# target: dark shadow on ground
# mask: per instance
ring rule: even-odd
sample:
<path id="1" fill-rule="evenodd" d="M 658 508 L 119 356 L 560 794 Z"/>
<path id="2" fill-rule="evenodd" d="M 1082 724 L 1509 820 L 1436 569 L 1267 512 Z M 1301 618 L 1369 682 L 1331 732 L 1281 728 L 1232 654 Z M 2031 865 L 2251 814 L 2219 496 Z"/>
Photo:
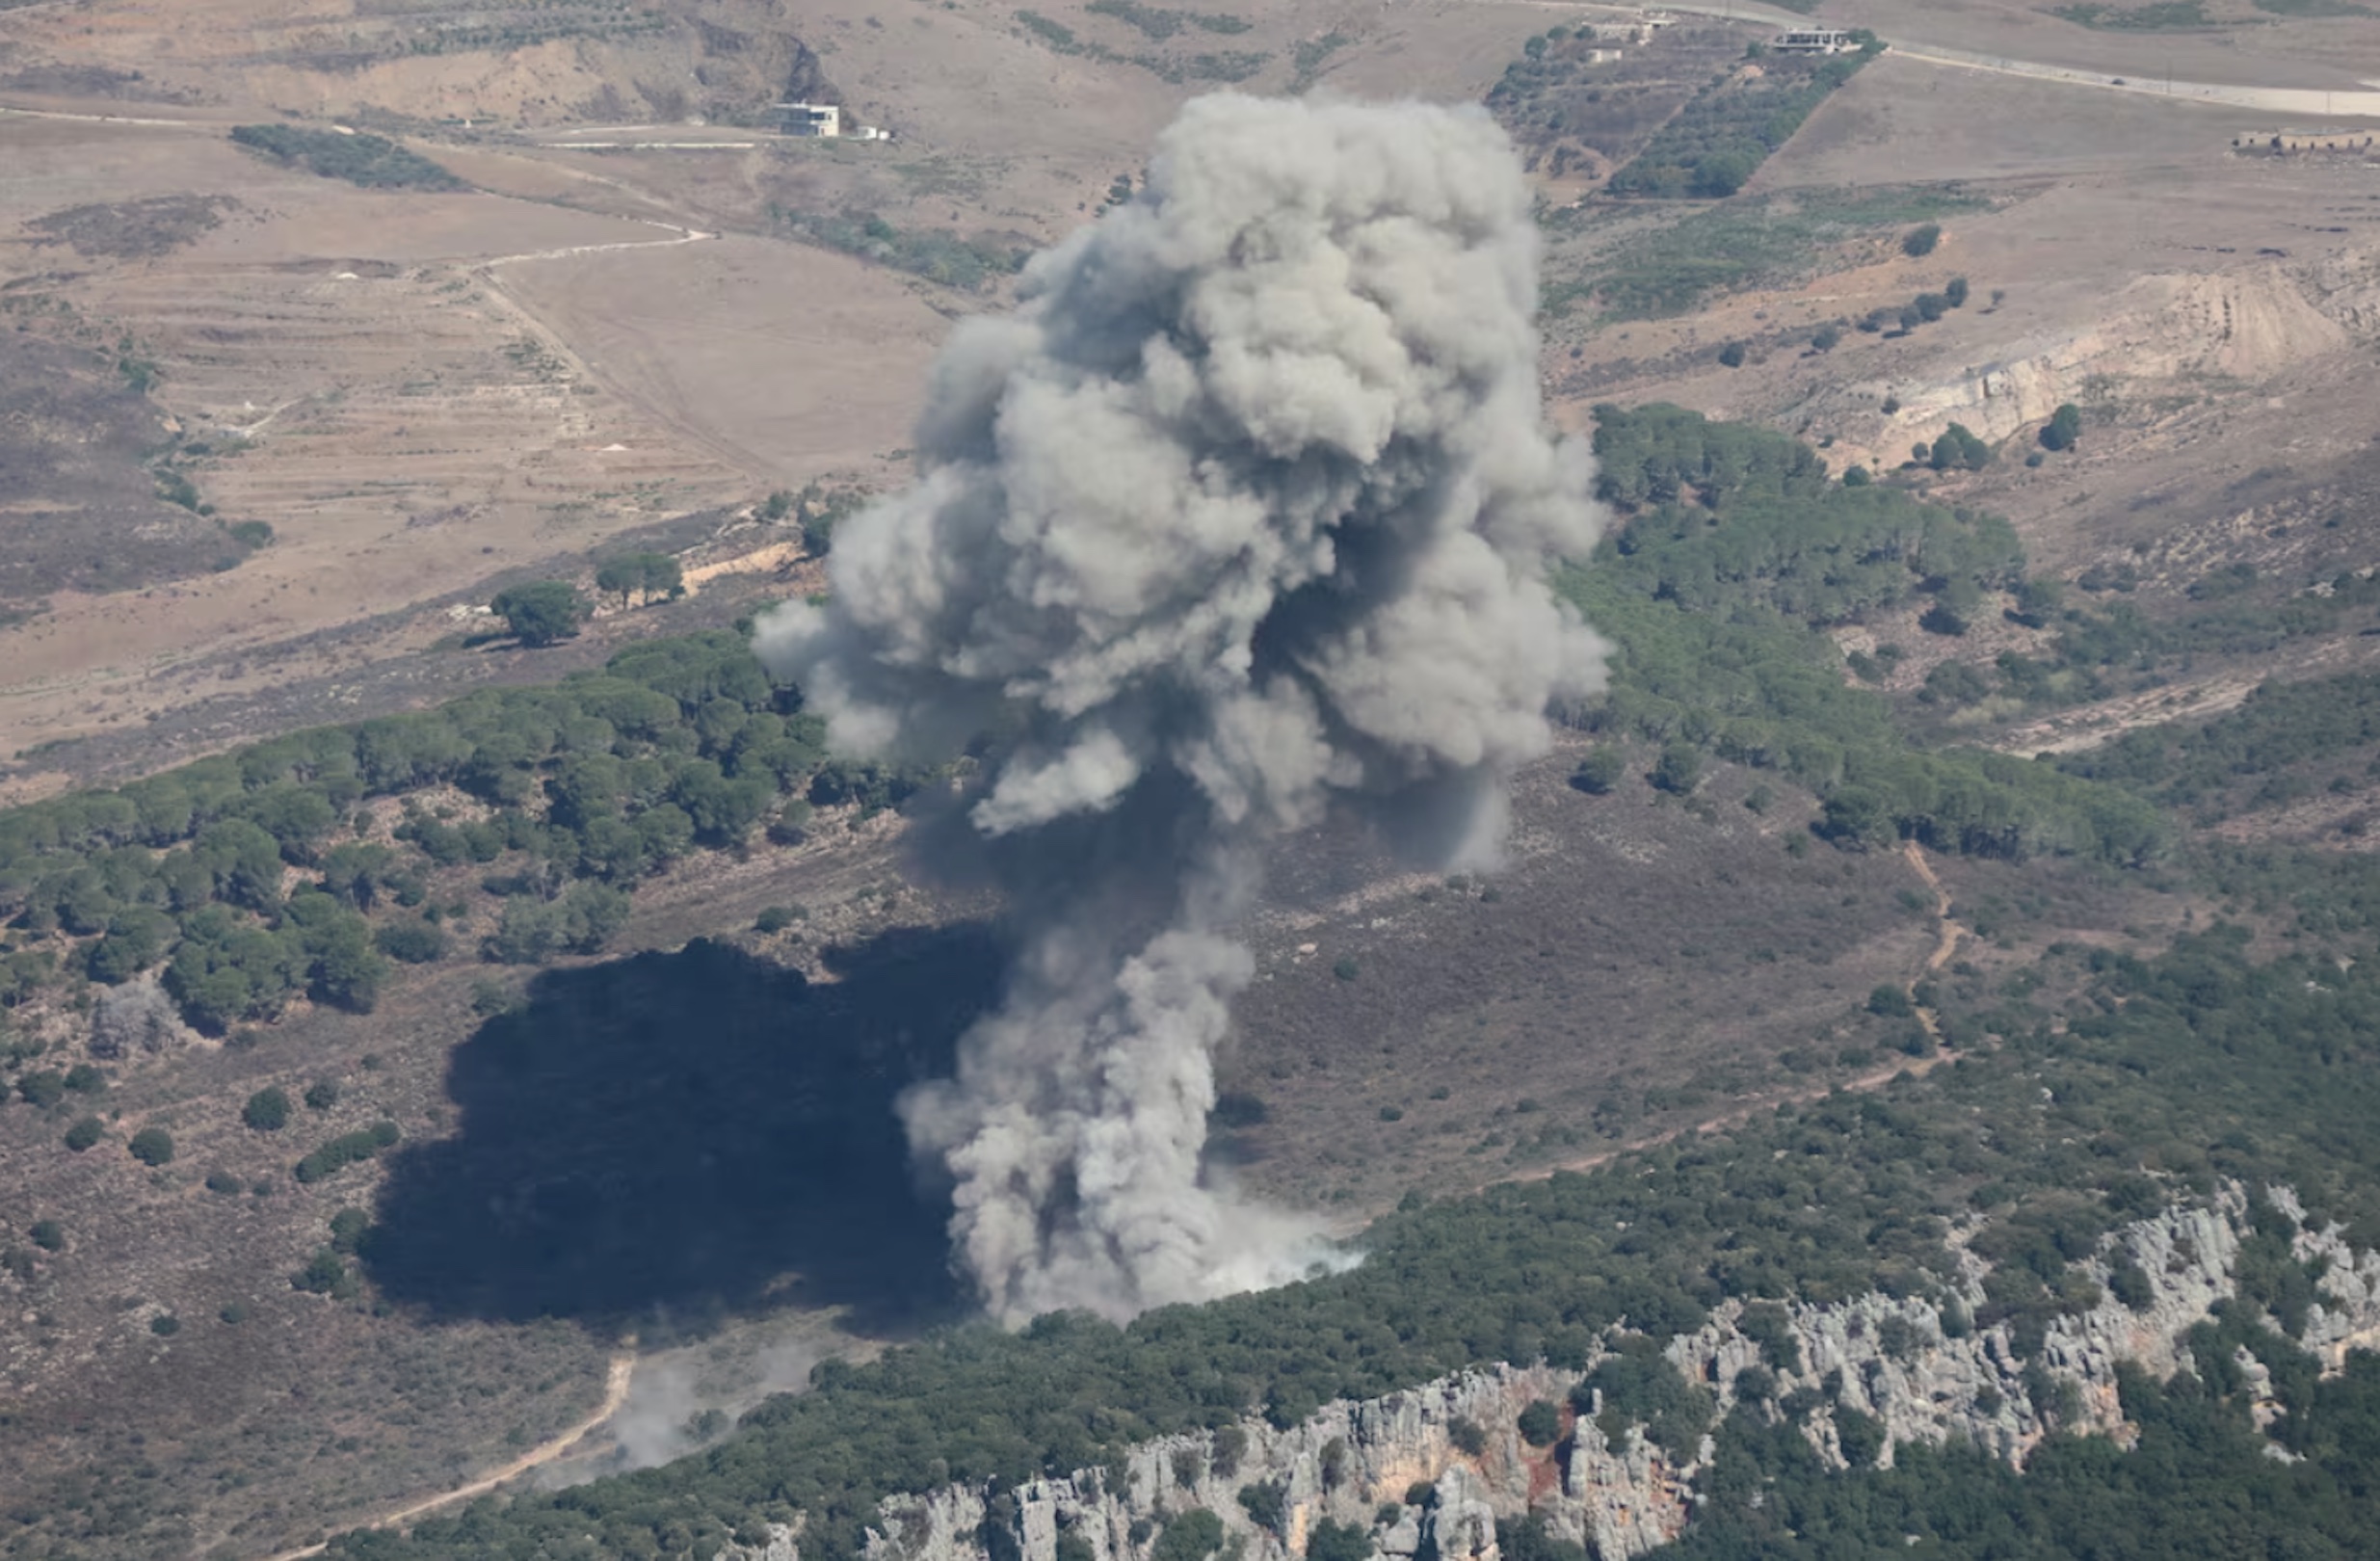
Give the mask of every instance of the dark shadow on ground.
<path id="1" fill-rule="evenodd" d="M 912 1080 L 947 1073 L 956 1037 L 995 997 L 1001 952 L 984 926 L 889 933 L 830 960 L 840 979 L 821 984 L 717 942 L 538 976 L 519 1008 L 489 1020 L 453 1053 L 446 1088 L 461 1116 L 453 1135 L 395 1153 L 366 1259 L 384 1297 L 441 1317 L 560 1317 L 679 1336 L 726 1313 L 783 1305 L 848 1306 L 851 1326 L 869 1332 L 918 1327 L 959 1303 L 947 1266 L 946 1200 L 918 1190 L 892 1102 Z"/>

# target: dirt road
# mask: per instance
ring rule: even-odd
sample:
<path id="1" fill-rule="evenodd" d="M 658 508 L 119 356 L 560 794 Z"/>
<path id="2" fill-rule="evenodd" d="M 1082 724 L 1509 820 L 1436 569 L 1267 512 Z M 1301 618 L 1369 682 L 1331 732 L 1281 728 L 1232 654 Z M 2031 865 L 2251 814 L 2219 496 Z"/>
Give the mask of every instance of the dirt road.
<path id="1" fill-rule="evenodd" d="M 552 1462 L 618 1413 L 627 1398 L 635 1363 L 634 1354 L 621 1354 L 611 1361 L 604 1398 L 595 1412 L 557 1436 L 493 1471 L 471 1482 L 390 1513 L 360 1526 L 373 1529 L 399 1526 L 445 1506 L 484 1495 L 532 1469 Z M 328 1546 L 318 1544 L 274 1555 L 268 1561 L 298 1561 L 322 1553 Z"/>

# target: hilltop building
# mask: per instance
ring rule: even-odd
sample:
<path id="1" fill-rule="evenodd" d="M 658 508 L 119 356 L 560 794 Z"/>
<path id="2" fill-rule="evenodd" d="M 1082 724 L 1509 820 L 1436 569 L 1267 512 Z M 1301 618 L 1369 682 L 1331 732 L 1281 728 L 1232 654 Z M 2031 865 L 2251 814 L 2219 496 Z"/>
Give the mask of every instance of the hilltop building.
<path id="1" fill-rule="evenodd" d="M 2312 129 L 2288 129 L 2247 133 L 2234 137 L 2232 144 L 2235 150 L 2284 153 L 2326 151 L 2369 152 L 2380 146 L 2380 136 L 2369 130 Z"/>
<path id="2" fill-rule="evenodd" d="M 1853 52 L 1859 47 L 1848 31 L 1830 29 L 1799 29 L 1781 34 L 1770 46 L 1775 52 L 1790 54 L 1832 54 Z"/>

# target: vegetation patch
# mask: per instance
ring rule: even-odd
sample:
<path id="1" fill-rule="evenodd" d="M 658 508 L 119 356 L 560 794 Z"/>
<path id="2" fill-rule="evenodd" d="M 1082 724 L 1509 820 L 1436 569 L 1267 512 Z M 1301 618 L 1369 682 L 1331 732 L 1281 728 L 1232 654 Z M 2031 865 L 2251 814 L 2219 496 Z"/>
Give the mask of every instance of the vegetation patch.
<path id="1" fill-rule="evenodd" d="M 1605 187 L 1613 196 L 1716 198 L 1735 194 L 1768 157 L 1785 145 L 1818 105 L 1885 48 L 1872 33 L 1854 33 L 1861 46 L 1852 54 L 1824 57 L 1763 56 L 1758 75 L 1747 71 L 1726 76 L 1694 96 Z"/>
<path id="2" fill-rule="evenodd" d="M 2119 7 L 2085 0 L 2053 9 L 2048 13 L 2094 30 L 2155 31 L 2197 29 L 2214 25 L 2205 13 L 2203 0 L 2160 0 L 2135 7 Z M 2286 6 L 2292 0 L 2280 0 Z"/>
<path id="3" fill-rule="evenodd" d="M 854 212 L 827 216 L 774 204 L 769 209 L 773 225 L 808 242 L 963 291 L 982 291 L 997 278 L 1018 270 L 1030 251 L 985 234 L 969 240 L 940 229 L 899 229 L 877 215 Z"/>
<path id="4" fill-rule="evenodd" d="M 1626 241 L 1565 278 L 1547 282 L 1545 304 L 1553 312 L 1591 299 L 1606 318 L 1621 320 L 1663 318 L 1692 311 L 1713 297 L 1751 288 L 1787 285 L 1862 258 L 1849 242 L 1907 223 L 1989 207 L 1990 201 L 1956 185 L 1919 185 L 1859 191 L 1811 191 L 1738 199 L 1689 212 L 1664 227 Z M 1580 224 L 1589 213 L 1581 208 L 1552 216 L 1555 232 Z"/>
<path id="5" fill-rule="evenodd" d="M 371 134 L 272 124 L 249 124 L 233 128 L 232 141 L 270 159 L 327 177 L 343 179 L 363 188 L 446 191 L 465 188 L 463 182 L 443 167 L 385 138 Z"/>

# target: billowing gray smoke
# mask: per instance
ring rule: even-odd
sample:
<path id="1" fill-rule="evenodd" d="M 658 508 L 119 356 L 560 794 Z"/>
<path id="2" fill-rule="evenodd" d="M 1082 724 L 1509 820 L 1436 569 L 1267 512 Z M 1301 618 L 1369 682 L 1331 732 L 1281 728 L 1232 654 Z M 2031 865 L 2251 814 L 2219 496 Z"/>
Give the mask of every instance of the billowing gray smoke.
<path id="1" fill-rule="evenodd" d="M 902 1107 L 912 1143 L 955 1178 L 954 1235 L 992 1310 L 1010 1321 L 1065 1306 L 1120 1315 L 1295 1278 L 1314 1252 L 1300 1222 L 1237 1204 L 1200 1177 L 1214 1049 L 1253 964 L 1229 932 L 1253 894 L 1265 844 L 1342 805 L 1362 810 L 1416 861 L 1481 864 L 1496 849 L 1507 775 L 1548 745 L 1547 704 L 1600 685 L 1602 646 L 1546 585 L 1549 559 L 1585 554 L 1598 533 L 1588 452 L 1544 428 L 1535 367 L 1536 238 L 1528 190 L 1507 142 L 1484 114 L 1412 104 L 1313 106 L 1224 94 L 1192 101 L 1159 143 L 1144 193 L 1030 264 L 1015 314 L 963 324 L 940 357 L 917 435 L 919 481 L 837 531 L 830 607 L 785 606 L 762 622 L 760 654 L 828 716 L 838 751 L 911 759 L 988 753 L 965 832 L 1028 934 L 1002 1007 L 964 1038 L 957 1078 L 913 1090 Z"/>

